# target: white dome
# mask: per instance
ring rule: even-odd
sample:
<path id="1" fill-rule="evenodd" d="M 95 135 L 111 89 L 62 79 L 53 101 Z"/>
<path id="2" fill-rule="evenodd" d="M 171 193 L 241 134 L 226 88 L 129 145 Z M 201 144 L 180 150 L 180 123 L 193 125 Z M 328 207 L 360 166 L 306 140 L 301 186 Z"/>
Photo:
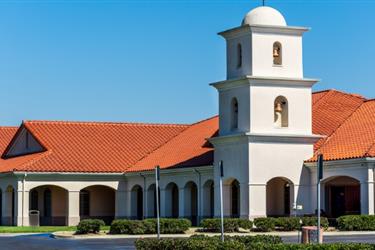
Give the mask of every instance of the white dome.
<path id="1" fill-rule="evenodd" d="M 287 26 L 286 22 L 282 14 L 277 10 L 273 8 L 266 6 L 262 6 L 254 9 L 247 13 L 242 22 L 242 25 L 262 25 L 281 26 Z"/>

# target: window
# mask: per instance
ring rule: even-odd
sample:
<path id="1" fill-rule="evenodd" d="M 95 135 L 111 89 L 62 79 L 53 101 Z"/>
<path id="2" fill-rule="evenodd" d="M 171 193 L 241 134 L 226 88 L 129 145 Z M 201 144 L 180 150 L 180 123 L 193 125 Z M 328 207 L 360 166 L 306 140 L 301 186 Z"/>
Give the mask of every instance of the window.
<path id="1" fill-rule="evenodd" d="M 85 190 L 81 190 L 83 191 L 80 191 L 80 195 L 79 199 L 80 203 L 80 216 L 89 216 L 90 214 L 90 195 L 89 191 Z"/>
<path id="2" fill-rule="evenodd" d="M 279 96 L 275 99 L 274 104 L 274 125 L 277 127 L 288 127 L 288 103 L 286 98 L 282 96 Z"/>
<path id="3" fill-rule="evenodd" d="M 273 45 L 273 64 L 276 65 L 282 65 L 282 47 L 280 42 L 275 42 Z"/>
<path id="4" fill-rule="evenodd" d="M 237 68 L 241 68 L 242 66 L 242 48 L 241 44 L 238 44 L 237 47 Z"/>
<path id="5" fill-rule="evenodd" d="M 231 130 L 235 130 L 238 129 L 238 102 L 236 98 L 233 98 L 231 104 Z"/>

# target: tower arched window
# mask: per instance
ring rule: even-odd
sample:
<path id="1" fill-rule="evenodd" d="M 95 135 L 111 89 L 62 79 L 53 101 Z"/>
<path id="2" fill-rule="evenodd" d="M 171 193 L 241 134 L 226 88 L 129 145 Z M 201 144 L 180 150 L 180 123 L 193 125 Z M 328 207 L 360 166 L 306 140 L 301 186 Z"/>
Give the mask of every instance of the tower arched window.
<path id="1" fill-rule="evenodd" d="M 274 104 L 274 125 L 277 127 L 288 127 L 288 103 L 287 99 L 283 96 L 279 96 L 275 99 Z"/>
<path id="2" fill-rule="evenodd" d="M 236 98 L 233 98 L 231 104 L 231 130 L 235 130 L 238 129 L 238 102 Z"/>
<path id="3" fill-rule="evenodd" d="M 282 65 L 282 46 L 280 42 L 275 42 L 273 45 L 273 64 L 276 65 Z"/>
<path id="4" fill-rule="evenodd" d="M 242 48 L 241 44 L 238 44 L 237 47 L 237 68 L 241 68 L 242 66 Z"/>

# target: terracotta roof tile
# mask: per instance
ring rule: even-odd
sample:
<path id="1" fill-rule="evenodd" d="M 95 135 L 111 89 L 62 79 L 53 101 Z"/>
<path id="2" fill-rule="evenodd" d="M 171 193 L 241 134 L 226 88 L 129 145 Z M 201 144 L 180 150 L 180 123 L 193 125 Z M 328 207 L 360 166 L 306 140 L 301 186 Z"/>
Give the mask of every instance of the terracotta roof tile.
<path id="1" fill-rule="evenodd" d="M 135 164 L 135 166 L 126 170 L 133 172 L 153 169 L 157 164 L 162 168 L 179 167 L 198 166 L 211 165 L 213 161 L 213 148 L 207 144 L 207 139 L 217 134 L 218 128 L 218 118 L 216 115 L 215 117 L 196 123 L 175 137 Z"/>

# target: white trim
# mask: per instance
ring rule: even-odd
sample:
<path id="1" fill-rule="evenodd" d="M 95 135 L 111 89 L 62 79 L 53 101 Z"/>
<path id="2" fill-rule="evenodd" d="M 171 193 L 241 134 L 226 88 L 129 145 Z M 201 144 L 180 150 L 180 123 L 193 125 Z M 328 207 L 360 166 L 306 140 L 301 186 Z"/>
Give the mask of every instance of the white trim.
<path id="1" fill-rule="evenodd" d="M 315 83 L 319 82 L 319 79 L 301 78 L 276 77 L 275 77 L 257 76 L 248 75 L 238 78 L 232 79 L 211 83 L 209 84 L 219 90 L 224 90 L 236 88 L 243 86 L 263 86 L 268 85 L 266 86 L 273 85 L 291 87 L 295 88 L 298 87 L 312 87 Z"/>

